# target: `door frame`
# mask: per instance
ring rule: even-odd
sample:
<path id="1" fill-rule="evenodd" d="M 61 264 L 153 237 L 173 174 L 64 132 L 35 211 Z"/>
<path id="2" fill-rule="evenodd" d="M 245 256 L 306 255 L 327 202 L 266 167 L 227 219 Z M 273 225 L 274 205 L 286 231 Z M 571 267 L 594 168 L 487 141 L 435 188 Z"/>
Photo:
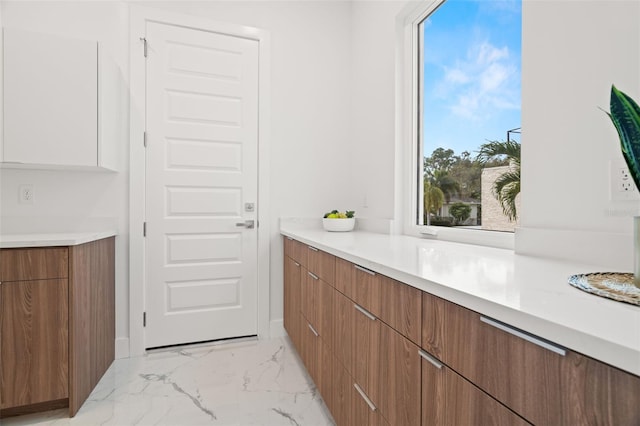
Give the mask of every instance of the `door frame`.
<path id="1" fill-rule="evenodd" d="M 257 294 L 257 332 L 259 338 L 268 338 L 270 334 L 270 287 L 269 205 L 268 201 L 269 181 L 270 97 L 270 33 L 264 30 L 246 26 L 215 21 L 207 19 L 144 6 L 129 5 L 130 103 L 129 111 L 130 129 L 129 175 L 130 179 L 129 210 L 129 356 L 139 356 L 145 353 L 143 318 L 145 306 L 145 258 L 143 230 L 143 223 L 145 219 L 145 150 L 144 146 L 145 112 L 145 90 L 146 66 L 143 54 L 144 45 L 140 38 L 144 36 L 147 21 L 154 22 L 235 36 L 258 41 L 259 45 L 258 124 L 258 201 Z"/>

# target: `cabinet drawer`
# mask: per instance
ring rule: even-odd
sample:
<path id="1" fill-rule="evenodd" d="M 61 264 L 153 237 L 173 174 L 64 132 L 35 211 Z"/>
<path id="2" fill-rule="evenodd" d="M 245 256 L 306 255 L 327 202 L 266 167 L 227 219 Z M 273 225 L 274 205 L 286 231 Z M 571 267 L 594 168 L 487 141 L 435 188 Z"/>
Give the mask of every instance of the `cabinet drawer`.
<path id="1" fill-rule="evenodd" d="M 434 303 L 443 314 L 437 331 L 440 335 L 427 336 L 428 332 L 423 333 L 423 344 L 426 340 L 439 353 L 444 363 L 527 420 L 535 424 L 575 425 L 602 424 L 637 424 L 640 420 L 640 409 L 637 405 L 637 397 L 640 393 L 640 378 L 624 372 L 541 339 L 451 303 L 438 299 Z"/>
<path id="2" fill-rule="evenodd" d="M 346 295 L 352 294 L 352 288 L 354 276 L 354 267 L 352 263 L 341 258 L 335 258 L 335 279 L 334 286 L 337 290 Z"/>
<path id="3" fill-rule="evenodd" d="M 420 344 L 422 316 L 422 291 L 357 265 L 351 264 L 352 276 L 351 286 L 346 287 L 346 294 L 353 300 L 395 330 L 415 343 Z M 346 276 L 346 272 L 341 272 L 340 276 Z M 341 265 L 340 270 L 345 269 Z"/>
<path id="4" fill-rule="evenodd" d="M 333 309 L 334 295 L 335 289 L 312 273 L 302 268 L 302 272 L 301 311 L 303 315 L 319 334 L 329 348 L 333 345 L 333 329 L 334 313 Z"/>
<path id="5" fill-rule="evenodd" d="M 68 248 L 63 247 L 59 248 L 36 248 L 14 249 L 6 249 L 0 250 L 0 281 L 14 281 L 68 278 Z"/>
<path id="6" fill-rule="evenodd" d="M 381 307 L 380 293 L 381 281 L 381 276 L 375 272 L 352 263 L 352 280 L 351 287 L 347 289 L 346 295 L 359 305 L 380 319 Z"/>
<path id="7" fill-rule="evenodd" d="M 380 319 L 404 336 L 416 344 L 420 345 L 422 317 L 422 291 L 382 275 L 380 290 Z"/>
<path id="8" fill-rule="evenodd" d="M 307 270 L 312 273 L 324 281 L 334 287 L 335 277 L 335 256 L 318 249 L 312 246 L 307 246 Z"/>
<path id="9" fill-rule="evenodd" d="M 455 425 L 513 426 L 524 426 L 529 424 L 506 407 L 442 364 L 428 353 L 421 351 L 422 361 L 422 426 Z"/>
<path id="10" fill-rule="evenodd" d="M 306 267 L 307 265 L 307 252 L 306 245 L 290 237 L 284 236 L 284 254 L 297 262 L 302 265 Z"/>

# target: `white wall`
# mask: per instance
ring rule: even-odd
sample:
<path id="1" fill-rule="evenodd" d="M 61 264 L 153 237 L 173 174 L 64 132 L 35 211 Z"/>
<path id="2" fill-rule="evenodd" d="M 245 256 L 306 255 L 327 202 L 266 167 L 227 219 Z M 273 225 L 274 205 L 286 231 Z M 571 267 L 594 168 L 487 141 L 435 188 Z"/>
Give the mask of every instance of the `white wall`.
<path id="1" fill-rule="evenodd" d="M 351 142 L 353 153 L 351 172 L 352 188 L 351 198 L 356 204 L 353 208 L 359 217 L 386 219 L 394 219 L 395 97 L 396 16 L 405 5 L 406 1 L 355 1 L 353 5 L 351 24 L 352 29 L 351 48 L 352 52 L 351 71 L 351 89 L 353 98 L 351 112 Z"/>
<path id="2" fill-rule="evenodd" d="M 622 158 L 617 134 L 609 119 L 598 107 L 609 110 L 609 94 L 612 83 L 635 98 L 640 99 L 640 1 L 558 1 L 528 0 L 523 3 L 522 148 L 522 232 L 517 236 L 516 247 L 520 252 L 603 263 L 619 269 L 632 270 L 632 221 L 625 211 L 638 210 L 639 202 L 610 202 L 609 197 L 609 160 Z"/>

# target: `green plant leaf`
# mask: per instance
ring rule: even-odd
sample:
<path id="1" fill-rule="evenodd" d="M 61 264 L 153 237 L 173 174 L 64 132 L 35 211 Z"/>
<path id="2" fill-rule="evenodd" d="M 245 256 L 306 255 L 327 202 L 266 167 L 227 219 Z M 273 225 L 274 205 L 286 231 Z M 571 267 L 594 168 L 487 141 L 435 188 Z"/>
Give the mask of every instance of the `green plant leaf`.
<path id="1" fill-rule="evenodd" d="M 610 103 L 610 111 L 609 115 L 618 133 L 621 145 L 622 152 L 636 186 L 640 191 L 640 108 L 636 102 L 630 97 L 612 85 Z"/>

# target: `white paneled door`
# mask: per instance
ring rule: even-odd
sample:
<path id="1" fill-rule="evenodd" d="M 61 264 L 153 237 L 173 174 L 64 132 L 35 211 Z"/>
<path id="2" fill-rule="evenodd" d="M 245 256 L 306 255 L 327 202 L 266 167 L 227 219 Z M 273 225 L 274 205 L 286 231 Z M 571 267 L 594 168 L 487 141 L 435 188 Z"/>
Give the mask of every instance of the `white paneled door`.
<path id="1" fill-rule="evenodd" d="M 146 30 L 146 129 L 147 133 L 146 170 L 145 308 L 146 312 L 145 343 L 148 348 L 257 334 L 257 230 L 252 224 L 257 224 L 258 62 L 259 41 L 158 23 L 148 23 Z"/>

